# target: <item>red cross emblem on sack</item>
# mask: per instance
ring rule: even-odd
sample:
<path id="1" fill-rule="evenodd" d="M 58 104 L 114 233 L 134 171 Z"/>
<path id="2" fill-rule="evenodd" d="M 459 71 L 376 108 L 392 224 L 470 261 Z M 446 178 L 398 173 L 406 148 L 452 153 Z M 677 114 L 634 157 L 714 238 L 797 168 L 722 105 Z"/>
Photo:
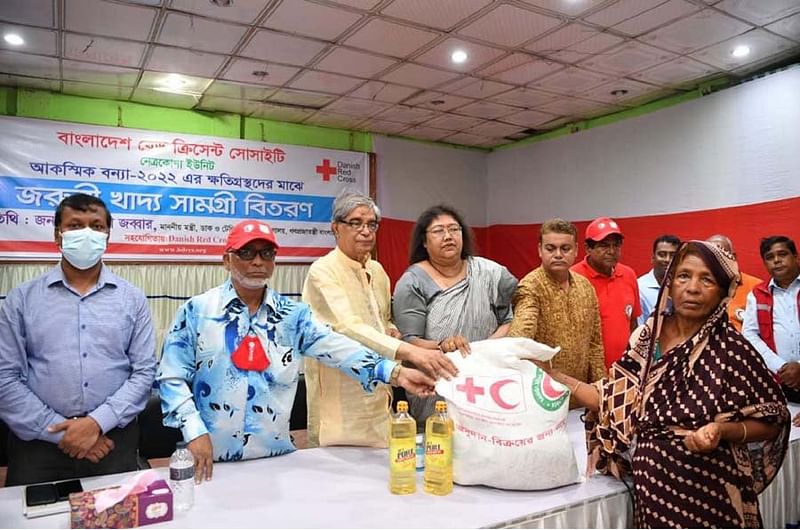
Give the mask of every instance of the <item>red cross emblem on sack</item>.
<path id="1" fill-rule="evenodd" d="M 495 411 L 510 411 L 518 408 L 524 401 L 522 397 L 522 383 L 519 377 L 513 375 L 500 378 L 496 377 L 466 376 L 461 383 L 455 384 L 456 396 L 463 393 L 467 403 L 474 404 L 480 409 Z M 508 385 L 513 385 L 509 389 L 505 390 Z"/>

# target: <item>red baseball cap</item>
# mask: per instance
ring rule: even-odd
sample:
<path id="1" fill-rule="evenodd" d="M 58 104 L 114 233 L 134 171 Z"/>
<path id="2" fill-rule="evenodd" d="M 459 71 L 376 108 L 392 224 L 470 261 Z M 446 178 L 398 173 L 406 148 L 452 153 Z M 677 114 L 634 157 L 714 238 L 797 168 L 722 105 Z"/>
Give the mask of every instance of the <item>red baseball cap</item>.
<path id="1" fill-rule="evenodd" d="M 246 220 L 238 223 L 229 232 L 226 243 L 225 251 L 238 250 L 252 241 L 257 240 L 264 240 L 274 245 L 277 250 L 279 247 L 274 232 L 270 226 L 264 222 L 253 220 Z"/>
<path id="2" fill-rule="evenodd" d="M 597 241 L 601 241 L 611 234 L 617 234 L 624 237 L 618 224 L 612 219 L 608 217 L 601 217 L 592 221 L 587 227 L 585 235 L 587 240 Z"/>

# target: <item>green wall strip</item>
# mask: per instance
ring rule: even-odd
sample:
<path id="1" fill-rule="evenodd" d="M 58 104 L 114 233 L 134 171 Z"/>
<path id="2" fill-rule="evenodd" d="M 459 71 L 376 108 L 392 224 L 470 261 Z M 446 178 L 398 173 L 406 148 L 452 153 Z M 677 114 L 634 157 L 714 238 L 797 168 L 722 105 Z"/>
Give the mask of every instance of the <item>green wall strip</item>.
<path id="1" fill-rule="evenodd" d="M 0 87 L 0 114 L 11 115 L 16 115 L 16 89 L 9 87 Z"/>
<path id="2" fill-rule="evenodd" d="M 335 149 L 368 152 L 372 151 L 372 135 L 368 133 L 248 118 L 234 114 L 166 108 L 130 102 L 106 100 L 67 95 L 32 89 L 18 89 L 0 86 L 0 114 L 5 115 L 118 127 L 123 127 L 252 140 Z"/>
<path id="3" fill-rule="evenodd" d="M 17 116 L 101 125 L 197 134 L 213 136 L 238 138 L 240 116 L 232 114 L 210 113 L 152 106 L 136 103 L 89 98 L 24 89 L 17 92 Z"/>
<path id="4" fill-rule="evenodd" d="M 178 132 L 230 138 L 240 138 L 240 121 L 245 118 L 235 114 L 183 110 L 128 103 L 127 102 L 120 106 L 120 126 L 125 127 L 173 132 Z"/>
<path id="5" fill-rule="evenodd" d="M 80 97 L 27 89 L 19 89 L 17 93 L 17 116 L 111 126 L 117 126 L 118 116 L 118 103 L 113 101 Z"/>
<path id="6" fill-rule="evenodd" d="M 298 145 L 364 152 L 372 152 L 372 135 L 368 133 L 274 121 L 254 118 L 245 118 L 244 127 L 244 139 L 274 143 Z"/>

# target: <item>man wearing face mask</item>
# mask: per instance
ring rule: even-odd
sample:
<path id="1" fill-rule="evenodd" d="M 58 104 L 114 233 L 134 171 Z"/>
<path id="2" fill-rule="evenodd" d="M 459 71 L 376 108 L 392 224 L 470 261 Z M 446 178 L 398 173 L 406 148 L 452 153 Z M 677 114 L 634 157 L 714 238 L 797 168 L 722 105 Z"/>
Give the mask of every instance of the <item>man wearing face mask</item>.
<path id="1" fill-rule="evenodd" d="M 280 247 L 270 226 L 260 221 L 246 220 L 235 225 L 228 234 L 223 262 L 231 277 L 225 283 L 191 299 L 179 309 L 165 342 L 157 377 L 165 425 L 179 429 L 195 458 L 195 481 L 211 480 L 213 461 L 232 461 L 281 455 L 296 450 L 289 436 L 289 422 L 300 370 L 301 354 L 342 371 L 357 381 L 363 391 L 372 392 L 383 382 L 423 395 L 432 395 L 435 382 L 430 376 L 383 357 L 316 320 L 307 305 L 282 296 L 267 286 L 275 267 L 275 257 Z"/>
<path id="2" fill-rule="evenodd" d="M 144 409 L 155 374 L 155 339 L 146 298 L 141 291 L 112 273 L 101 261 L 109 235 L 111 217 L 103 201 L 91 195 L 77 194 L 64 198 L 55 211 L 55 241 L 63 254 L 60 263 L 48 272 L 11 290 L 0 308 L 0 416 L 9 426 L 7 486 L 129 471 L 137 468 L 138 427 L 135 416 Z"/>

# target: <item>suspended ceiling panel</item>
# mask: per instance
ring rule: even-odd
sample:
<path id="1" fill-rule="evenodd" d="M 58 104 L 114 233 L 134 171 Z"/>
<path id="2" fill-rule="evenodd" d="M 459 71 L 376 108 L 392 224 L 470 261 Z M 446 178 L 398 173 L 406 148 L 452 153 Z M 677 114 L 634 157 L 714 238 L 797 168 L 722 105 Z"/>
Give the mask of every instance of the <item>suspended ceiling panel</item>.
<path id="1" fill-rule="evenodd" d="M 761 69 L 794 61 L 800 54 L 800 1 L 791 0 L 235 0 L 229 8 L 214 0 L 1 0 L 0 9 L 0 84 L 179 108 L 238 113 L 247 116 L 383 133 L 488 148 L 587 118 L 604 115 L 696 88 L 698 84 L 723 76 L 735 82 Z M 466 60 L 456 64 L 451 57 L 455 50 L 466 52 Z M 23 40 L 22 45 L 4 40 L 13 33 Z"/>

